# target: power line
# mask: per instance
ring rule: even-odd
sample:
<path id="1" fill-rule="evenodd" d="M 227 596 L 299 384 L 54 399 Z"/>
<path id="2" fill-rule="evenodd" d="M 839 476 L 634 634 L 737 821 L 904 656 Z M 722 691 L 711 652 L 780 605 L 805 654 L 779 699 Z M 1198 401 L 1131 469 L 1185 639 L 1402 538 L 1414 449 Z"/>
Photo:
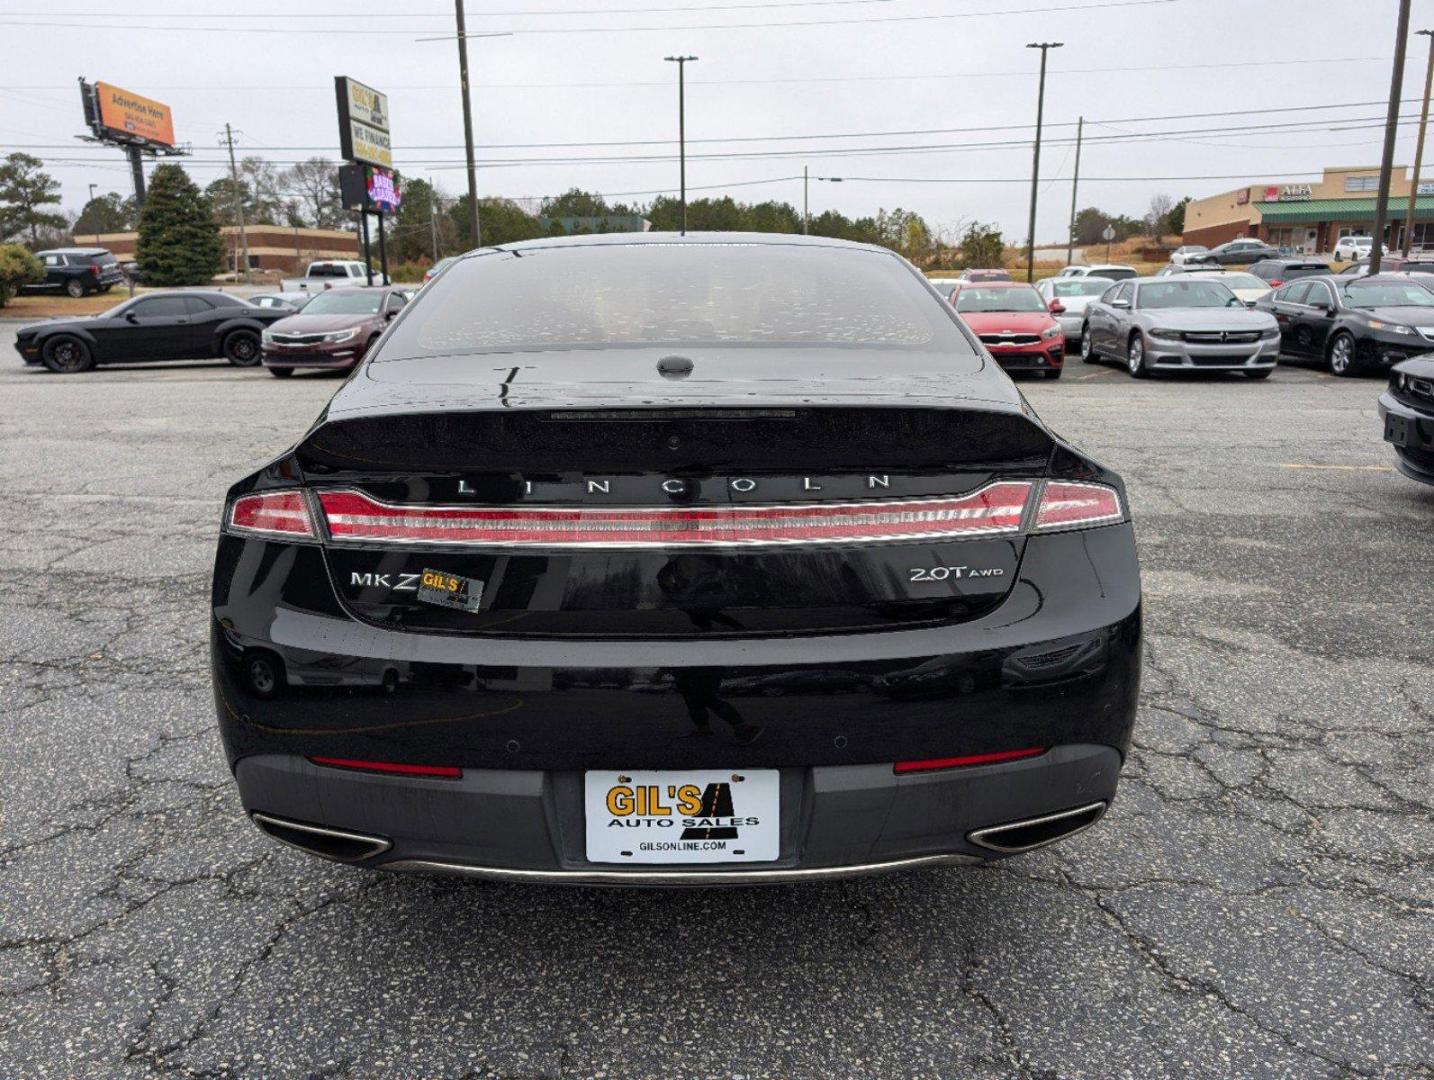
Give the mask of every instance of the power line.
<path id="1" fill-rule="evenodd" d="M 514 29 L 513 34 L 546 36 L 550 35 L 718 30 L 837 27 L 861 25 L 909 23 L 1048 14 L 1170 5 L 1186 0 L 1098 0 L 1093 3 L 1074 3 L 993 11 L 952 12 L 870 17 L 835 20 L 831 19 L 663 25 L 584 26 Z M 184 26 L 141 24 L 126 22 L 107 24 L 3 19 L 0 25 L 70 29 L 95 29 L 107 31 L 256 33 L 367 36 L 413 35 L 413 29 L 381 29 L 250 26 Z M 452 35 L 443 37 L 417 40 L 450 40 Z"/>
<path id="2" fill-rule="evenodd" d="M 727 3 L 678 6 L 658 6 L 593 9 L 487 11 L 479 13 L 484 17 L 503 17 L 608 16 L 622 14 L 665 13 L 687 13 L 700 14 L 711 11 L 850 6 L 889 2 L 889 0 L 773 0 L 765 3 Z M 332 18 L 353 20 L 356 14 L 351 10 L 322 12 L 269 11 L 265 12 L 129 12 L 126 17 L 137 18 L 157 17 L 167 19 L 321 19 Z M 65 12 L 45 11 L 16 11 L 7 14 L 16 17 L 117 18 L 114 11 Z M 447 20 L 452 13 L 445 11 L 420 12 L 407 9 L 401 12 L 362 13 L 363 20 L 430 18 Z"/>

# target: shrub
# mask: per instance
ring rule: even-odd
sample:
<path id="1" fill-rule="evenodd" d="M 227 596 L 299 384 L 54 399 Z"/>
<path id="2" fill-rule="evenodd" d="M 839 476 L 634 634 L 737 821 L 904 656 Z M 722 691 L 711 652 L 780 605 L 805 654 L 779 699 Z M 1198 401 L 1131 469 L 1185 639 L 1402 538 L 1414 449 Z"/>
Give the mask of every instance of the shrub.
<path id="1" fill-rule="evenodd" d="M 5 303 L 21 285 L 38 283 L 44 280 L 44 269 L 39 260 L 24 247 L 18 244 L 0 244 L 0 307 L 4 307 Z"/>

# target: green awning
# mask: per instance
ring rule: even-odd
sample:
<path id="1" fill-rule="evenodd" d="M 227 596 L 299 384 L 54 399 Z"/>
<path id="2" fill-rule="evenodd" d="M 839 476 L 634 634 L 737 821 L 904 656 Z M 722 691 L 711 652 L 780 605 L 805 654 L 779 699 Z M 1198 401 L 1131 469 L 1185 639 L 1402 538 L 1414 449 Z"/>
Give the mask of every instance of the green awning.
<path id="1" fill-rule="evenodd" d="M 1371 197 L 1277 202 L 1258 202 L 1253 204 L 1260 214 L 1264 224 L 1278 224 L 1314 222 L 1374 221 L 1377 200 Z M 1416 220 L 1434 220 L 1434 196 L 1421 196 L 1416 201 Z M 1403 221 L 1407 207 L 1407 196 L 1393 197 L 1389 200 L 1389 217 L 1396 221 Z"/>

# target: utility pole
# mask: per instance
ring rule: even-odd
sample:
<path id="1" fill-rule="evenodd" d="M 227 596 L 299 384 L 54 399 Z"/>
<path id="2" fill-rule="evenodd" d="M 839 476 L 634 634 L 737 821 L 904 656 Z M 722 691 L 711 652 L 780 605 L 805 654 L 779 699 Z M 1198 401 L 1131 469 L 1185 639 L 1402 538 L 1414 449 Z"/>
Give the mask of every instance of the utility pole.
<path id="1" fill-rule="evenodd" d="M 440 257 L 437 217 L 438 210 L 436 197 L 430 199 L 430 223 L 433 258 L 436 265 Z"/>
<path id="2" fill-rule="evenodd" d="M 95 197 L 95 191 L 99 185 L 92 183 L 88 184 L 89 194 L 89 200 L 93 201 Z"/>
<path id="3" fill-rule="evenodd" d="M 809 234 L 809 225 L 810 221 L 808 192 L 809 184 L 808 166 L 804 166 L 803 173 L 803 231 L 804 235 Z"/>
<path id="4" fill-rule="evenodd" d="M 1074 172 L 1072 182 L 1071 209 L 1067 249 L 1067 267 L 1073 264 L 1073 247 L 1076 231 L 1077 199 L 1083 131 L 1083 115 L 1078 120 L 1078 129 L 1075 155 Z"/>
<path id="5" fill-rule="evenodd" d="M 455 0 L 458 50 L 465 142 L 467 183 L 472 221 L 471 235 L 474 247 L 481 247 L 481 230 L 477 196 L 476 173 L 467 51 L 464 0 Z"/>
<path id="6" fill-rule="evenodd" d="M 697 56 L 670 56 L 663 58 L 668 62 L 678 63 L 679 73 L 679 127 L 680 173 L 681 232 L 684 236 L 687 229 L 687 213 L 685 175 L 685 63 L 698 60 Z"/>
<path id="7" fill-rule="evenodd" d="M 1048 50 L 1062 47 L 1063 43 L 1057 42 L 1027 43 L 1027 48 L 1039 49 L 1041 53 L 1037 116 L 1033 160 L 1033 168 L 1027 244 L 1027 282 L 1033 282 L 1035 237 L 1038 191 L 1040 154 L 1043 120 L 1044 89 L 1046 76 Z"/>
<path id="8" fill-rule="evenodd" d="M 1403 78 L 1410 11 L 1410 0 L 1400 0 L 1391 81 L 1391 88 L 1384 140 L 1369 269 L 1371 275 L 1379 273 L 1381 268 L 1383 237 L 1388 215 L 1388 202 Z"/>
<path id="9" fill-rule="evenodd" d="M 1426 30 L 1417 31 L 1417 35 L 1428 36 L 1430 45 L 1420 123 L 1418 132 L 1414 164 L 1407 209 L 1404 242 L 1402 248 L 1403 256 L 1407 259 L 1411 251 L 1416 215 L 1416 206 L 1429 111 L 1431 91 L 1434 86 L 1434 31 Z"/>
<path id="10" fill-rule="evenodd" d="M 247 283 L 249 279 L 250 258 L 242 202 L 240 181 L 234 151 L 234 143 L 231 124 L 225 123 L 225 137 L 231 169 L 231 176 L 235 217 L 237 222 L 243 257 L 243 280 Z"/>

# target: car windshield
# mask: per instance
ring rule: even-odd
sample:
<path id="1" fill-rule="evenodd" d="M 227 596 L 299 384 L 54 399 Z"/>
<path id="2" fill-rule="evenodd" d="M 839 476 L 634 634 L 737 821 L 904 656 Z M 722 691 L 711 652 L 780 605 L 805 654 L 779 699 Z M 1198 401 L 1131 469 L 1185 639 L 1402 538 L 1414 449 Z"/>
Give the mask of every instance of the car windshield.
<path id="1" fill-rule="evenodd" d="M 1058 280 L 1052 283 L 1052 290 L 1054 298 L 1063 298 L 1089 296 L 1099 296 L 1110 286 L 1112 279 L 1088 276 L 1083 278 Z"/>
<path id="2" fill-rule="evenodd" d="M 963 288 L 956 293 L 956 310 L 963 313 L 1012 312 L 1037 312 L 1046 310 L 1046 304 L 1035 289 L 1027 286 L 995 288 L 969 287 Z"/>
<path id="3" fill-rule="evenodd" d="M 377 314 L 383 297 L 383 293 L 364 289 L 354 288 L 352 289 L 333 289 L 314 296 L 304 307 L 304 314 Z"/>
<path id="4" fill-rule="evenodd" d="M 1137 305 L 1140 309 L 1201 308 L 1224 307 L 1238 302 L 1231 291 L 1223 283 L 1212 281 L 1190 280 L 1175 280 L 1144 284 L 1139 290 Z"/>
<path id="5" fill-rule="evenodd" d="M 1092 270 L 1089 276 L 1101 277 L 1110 280 L 1125 280 L 1139 276 L 1133 268 L 1109 267 L 1097 267 Z"/>
<path id="6" fill-rule="evenodd" d="M 587 349 L 706 345 L 768 347 L 872 348 L 975 355 L 944 306 L 899 258 L 885 253 L 803 244 L 687 241 L 554 245 L 488 253 L 460 260 L 434 280 L 411 316 L 400 321 L 383 352 L 388 357 L 574 348 Z"/>
<path id="7" fill-rule="evenodd" d="M 1255 275 L 1247 273 L 1225 273 L 1218 276 L 1218 282 L 1231 290 L 1244 289 L 1253 289 L 1266 290 L 1270 288 L 1268 283 Z"/>
<path id="8" fill-rule="evenodd" d="M 1371 308 L 1393 306 L 1434 306 L 1434 294 L 1417 283 L 1368 282 L 1361 279 L 1343 284 L 1341 290 L 1348 306 L 1356 308 Z"/>

